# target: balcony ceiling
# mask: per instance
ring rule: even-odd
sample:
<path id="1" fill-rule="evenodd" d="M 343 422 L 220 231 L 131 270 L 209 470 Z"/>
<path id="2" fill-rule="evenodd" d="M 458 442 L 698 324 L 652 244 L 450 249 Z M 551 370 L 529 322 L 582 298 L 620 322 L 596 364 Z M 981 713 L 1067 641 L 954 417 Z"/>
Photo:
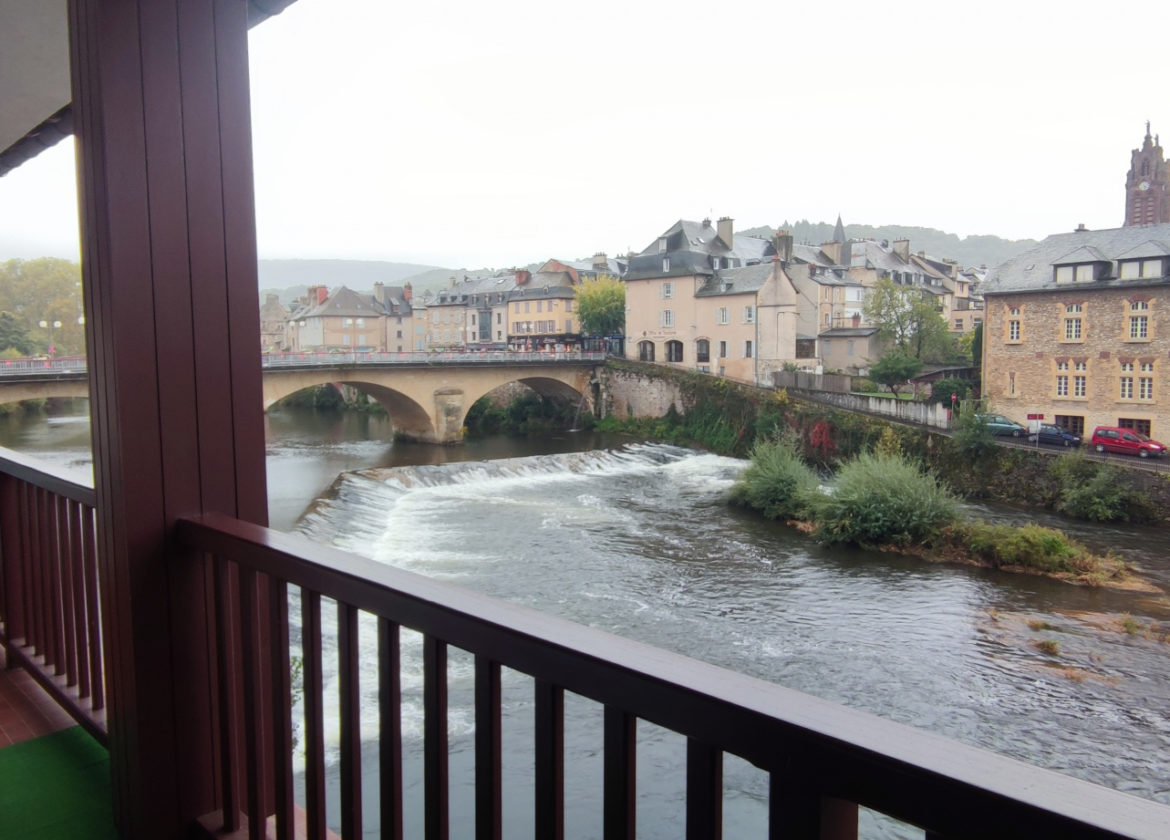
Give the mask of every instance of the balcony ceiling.
<path id="1" fill-rule="evenodd" d="M 0 56 L 3 62 L 0 77 L 0 177 L 72 132 L 67 0 L 0 0 Z M 287 7 L 294 0 L 249 0 L 249 24 L 255 24 Z"/>

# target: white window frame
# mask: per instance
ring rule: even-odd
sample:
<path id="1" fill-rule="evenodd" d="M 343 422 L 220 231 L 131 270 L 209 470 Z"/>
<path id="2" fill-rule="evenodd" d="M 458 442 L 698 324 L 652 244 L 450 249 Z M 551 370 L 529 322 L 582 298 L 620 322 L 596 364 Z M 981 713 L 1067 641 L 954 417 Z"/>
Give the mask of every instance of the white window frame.
<path id="1" fill-rule="evenodd" d="M 665 309 L 660 311 L 659 322 L 659 327 L 674 327 L 674 314 L 672 309 Z"/>
<path id="2" fill-rule="evenodd" d="M 663 299 L 673 299 L 674 295 L 674 284 L 672 281 L 668 281 L 661 284 L 660 289 L 660 297 Z"/>
<path id="3" fill-rule="evenodd" d="M 716 323 L 720 325 L 725 325 L 729 323 L 729 307 L 719 307 L 716 312 Z"/>

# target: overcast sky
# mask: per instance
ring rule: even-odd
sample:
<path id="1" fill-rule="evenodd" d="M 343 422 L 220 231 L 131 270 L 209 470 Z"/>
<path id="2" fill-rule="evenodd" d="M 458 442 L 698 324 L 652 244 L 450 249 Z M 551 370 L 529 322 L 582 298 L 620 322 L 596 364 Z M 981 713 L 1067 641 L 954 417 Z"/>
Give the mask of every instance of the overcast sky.
<path id="1" fill-rule="evenodd" d="M 738 229 L 793 220 L 930 226 L 957 233 L 1039 238 L 1084 223 L 1094 229 L 1120 226 L 1130 150 L 1141 144 L 1147 119 L 1170 140 L 1167 57 L 1158 35 L 1170 24 L 1170 6 L 1163 2 L 1095 3 L 984 0 L 978 3 L 727 0 L 703 4 L 630 0 L 567 4 L 521 0 L 421 2 L 378 0 L 300 0 L 251 34 L 253 114 L 260 256 L 384 259 L 466 268 L 496 267 L 644 248 L 677 219 L 732 216 Z M 66 141 L 0 181 L 0 257 L 77 256 L 72 146 Z"/>

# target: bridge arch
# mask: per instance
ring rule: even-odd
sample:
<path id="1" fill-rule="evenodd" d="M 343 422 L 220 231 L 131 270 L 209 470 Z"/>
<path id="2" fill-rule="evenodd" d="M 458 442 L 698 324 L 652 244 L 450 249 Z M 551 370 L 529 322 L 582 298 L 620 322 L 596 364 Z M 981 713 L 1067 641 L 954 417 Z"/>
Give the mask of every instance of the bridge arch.
<path id="1" fill-rule="evenodd" d="M 397 433 L 412 439 L 427 441 L 436 441 L 436 430 L 429 413 L 416 399 L 383 383 L 367 381 L 367 377 L 358 374 L 365 372 L 331 369 L 317 370 L 303 370 L 283 372 L 278 376 L 264 375 L 264 408 L 266 412 L 274 405 L 289 396 L 303 390 L 329 384 L 340 384 L 350 386 L 374 399 L 386 410 Z"/>

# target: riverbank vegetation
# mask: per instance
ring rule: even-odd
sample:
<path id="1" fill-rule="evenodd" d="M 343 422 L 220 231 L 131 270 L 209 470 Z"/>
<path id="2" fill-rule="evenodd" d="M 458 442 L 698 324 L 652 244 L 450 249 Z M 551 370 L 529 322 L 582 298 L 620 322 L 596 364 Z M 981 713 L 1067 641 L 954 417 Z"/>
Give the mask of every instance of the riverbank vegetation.
<path id="1" fill-rule="evenodd" d="M 506 434 L 526 436 L 548 434 L 573 429 L 588 429 L 594 427 L 594 419 L 591 413 L 583 409 L 579 401 L 543 397 L 531 390 L 516 396 L 508 402 L 500 404 L 489 399 L 481 399 L 471 407 L 464 422 L 467 435 L 474 438 L 498 434 Z"/>
<path id="2" fill-rule="evenodd" d="M 1030 571 L 1095 585 L 1125 577 L 1125 565 L 1113 557 L 1096 555 L 1060 531 L 1033 524 L 1018 526 L 990 523 L 962 516 L 956 499 L 947 486 L 913 460 L 891 449 L 887 438 L 884 451 L 863 452 L 843 463 L 824 487 L 818 474 L 802 460 L 796 436 L 788 434 L 754 445 L 750 464 L 731 492 L 732 502 L 760 511 L 764 516 L 788 522 L 828 544 L 842 544 L 917 554 L 931 560 L 969 563 L 1000 569 Z"/>

